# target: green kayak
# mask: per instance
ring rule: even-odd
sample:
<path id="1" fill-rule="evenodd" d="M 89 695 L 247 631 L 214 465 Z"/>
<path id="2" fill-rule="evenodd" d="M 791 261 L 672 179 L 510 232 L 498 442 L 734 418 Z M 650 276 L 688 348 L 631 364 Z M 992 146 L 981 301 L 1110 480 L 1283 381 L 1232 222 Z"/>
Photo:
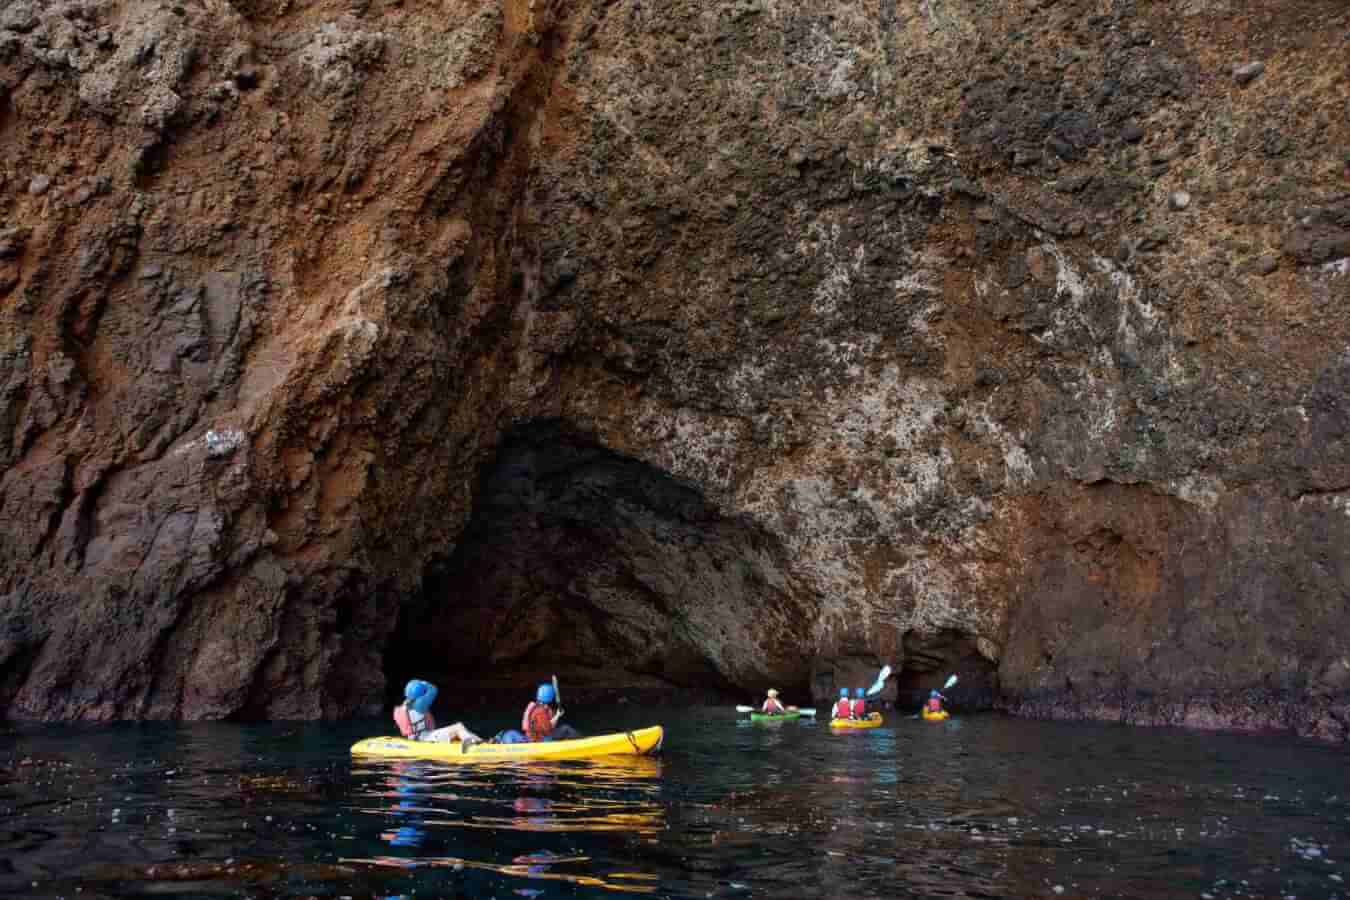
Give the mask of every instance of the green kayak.
<path id="1" fill-rule="evenodd" d="M 789 711 L 782 714 L 751 713 L 750 718 L 752 722 L 772 722 L 792 720 L 801 718 L 801 713 L 797 711 Z"/>

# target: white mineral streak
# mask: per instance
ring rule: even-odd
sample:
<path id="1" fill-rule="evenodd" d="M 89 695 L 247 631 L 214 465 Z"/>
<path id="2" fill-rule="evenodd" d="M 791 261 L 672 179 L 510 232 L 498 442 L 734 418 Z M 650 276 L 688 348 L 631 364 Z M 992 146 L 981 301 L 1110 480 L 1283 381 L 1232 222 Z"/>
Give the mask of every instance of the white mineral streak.
<path id="1" fill-rule="evenodd" d="M 1219 479 L 1204 475 L 1192 474 L 1184 477 L 1173 479 L 1167 483 L 1167 492 L 1177 498 L 1210 511 L 1217 505 L 1224 486 Z"/>
<path id="2" fill-rule="evenodd" d="M 837 98 L 850 96 L 860 88 L 852 76 L 858 60 L 858 48 L 841 43 L 831 31 L 819 25 L 813 25 L 807 40 L 803 42 L 794 62 L 807 68 L 811 72 L 814 91 L 823 98 Z"/>
<path id="3" fill-rule="evenodd" d="M 825 257 L 827 272 L 813 295 L 812 310 L 817 316 L 831 316 L 847 306 L 854 277 L 860 273 L 865 260 L 865 248 L 860 245 L 850 250 L 840 247 L 841 228 L 837 223 L 815 222 L 808 229 L 809 239 L 799 242 L 797 249 L 801 255 Z"/>
<path id="4" fill-rule="evenodd" d="M 1094 339 L 1098 337 L 1084 309 L 1088 293 L 1088 285 L 1073 266 L 1071 260 L 1054 241 L 1047 240 L 1042 246 L 1057 262 L 1056 281 L 1056 308 L 1052 317 L 1054 328 L 1041 339 L 1050 344 L 1056 336 L 1063 337 L 1075 326 L 1084 328 Z"/>
<path id="5" fill-rule="evenodd" d="M 226 429 L 222 431 L 209 430 L 203 438 L 209 456 L 216 459 L 231 453 L 244 443 L 245 436 L 242 431 L 231 429 Z"/>
<path id="6" fill-rule="evenodd" d="M 675 477 L 698 487 L 710 501 L 724 510 L 729 511 L 727 500 L 734 478 L 738 450 L 748 441 L 749 424 L 743 419 L 686 408 L 671 411 L 657 404 L 642 403 L 630 412 L 640 431 L 647 436 L 651 447 L 649 461 L 668 471 Z"/>
<path id="7" fill-rule="evenodd" d="M 1006 480 L 1009 485 L 1022 486 L 1035 480 L 1034 465 L 1023 443 L 1027 439 L 1025 434 L 1013 434 L 993 419 L 989 409 L 990 401 L 974 402 L 963 402 L 961 409 L 978 435 L 988 438 L 999 448 L 1003 456 Z"/>
<path id="8" fill-rule="evenodd" d="M 216 459 L 230 455 L 245 443 L 247 437 L 243 431 L 231 428 L 208 430 L 203 436 L 184 443 L 173 451 L 174 456 L 188 455 L 202 450 L 208 458 Z"/>

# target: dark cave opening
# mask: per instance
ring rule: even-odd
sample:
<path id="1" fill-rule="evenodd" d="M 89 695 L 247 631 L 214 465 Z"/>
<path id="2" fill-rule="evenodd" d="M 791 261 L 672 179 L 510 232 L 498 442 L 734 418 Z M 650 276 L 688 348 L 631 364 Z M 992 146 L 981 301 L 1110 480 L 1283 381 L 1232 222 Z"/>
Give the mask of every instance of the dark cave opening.
<path id="1" fill-rule="evenodd" d="M 915 708 L 922 705 L 931 690 L 940 690 L 950 674 L 958 675 L 958 685 L 943 692 L 954 708 L 966 710 L 987 709 L 994 707 L 997 690 L 997 665 L 980 653 L 975 635 L 957 629 L 943 629 L 930 633 L 910 631 L 903 636 L 903 663 L 895 677 L 897 706 L 902 709 Z"/>
<path id="2" fill-rule="evenodd" d="M 653 702 L 746 702 L 769 685 L 806 692 L 809 663 L 798 650 L 815 601 L 794 595 L 781 544 L 751 523 L 721 515 L 696 489 L 653 466 L 612 451 L 554 419 L 520 424 L 503 437 L 495 457 L 481 472 L 471 518 L 454 551 L 429 570 L 422 594 L 406 604 L 386 649 L 385 666 L 390 701 L 411 676 L 438 682 L 454 705 L 524 707 L 536 685 L 556 673 L 568 698 L 584 701 Z"/>

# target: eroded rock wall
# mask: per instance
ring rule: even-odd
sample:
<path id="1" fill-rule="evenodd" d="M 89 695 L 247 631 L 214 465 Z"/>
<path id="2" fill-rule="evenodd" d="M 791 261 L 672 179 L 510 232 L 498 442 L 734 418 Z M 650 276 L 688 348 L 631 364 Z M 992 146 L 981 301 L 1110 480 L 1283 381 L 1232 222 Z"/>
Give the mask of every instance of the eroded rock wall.
<path id="1" fill-rule="evenodd" d="M 1350 718 L 1347 569 L 1350 203 L 1343 3 L 1189 3 L 671 2 L 152 2 L 10 3 L 0 15 L 0 351 L 8 364 L 0 394 L 0 703 L 25 717 L 344 715 L 380 701 L 384 652 L 404 607 L 425 611 L 424 575 L 453 559 L 503 435 L 516 423 L 548 419 L 693 491 L 710 522 L 739 523 L 757 537 L 795 667 L 773 642 L 672 641 L 670 659 L 744 688 L 791 676 L 820 690 L 869 660 L 895 662 L 913 692 L 972 649 L 994 675 L 978 691 L 1026 714 L 1266 727 L 1344 738 Z M 616 515 L 607 549 L 636 572 L 653 523 Z M 620 618 L 632 595 L 578 577 L 586 605 Z M 764 603 L 724 578 L 726 617 L 747 624 Z M 471 602 L 485 633 L 506 634 L 489 579 Z M 671 596 L 708 580 L 693 564 Z M 562 569 L 525 591 L 549 594 Z M 464 614 L 442 584 L 448 620 Z"/>

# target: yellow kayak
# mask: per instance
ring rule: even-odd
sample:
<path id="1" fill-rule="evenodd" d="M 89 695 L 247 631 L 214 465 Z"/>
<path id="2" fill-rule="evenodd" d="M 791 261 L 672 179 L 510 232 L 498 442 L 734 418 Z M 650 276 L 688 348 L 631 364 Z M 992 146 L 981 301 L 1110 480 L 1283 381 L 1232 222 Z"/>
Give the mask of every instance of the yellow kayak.
<path id="1" fill-rule="evenodd" d="M 512 760 L 584 760 L 596 756 L 646 756 L 659 750 L 666 733 L 658 724 L 647 729 L 599 735 L 593 738 L 577 738 L 572 741 L 542 741 L 538 743 L 477 743 L 466 751 L 458 742 L 409 741 L 405 738 L 367 738 L 351 746 L 351 756 L 375 756 L 405 760 L 440 760 L 446 762 L 502 762 Z"/>
<path id="2" fill-rule="evenodd" d="M 867 729 L 879 727 L 883 722 L 883 718 L 880 713 L 873 712 L 865 719 L 860 720 L 838 719 L 832 719 L 830 723 L 830 727 L 836 729 Z"/>
<path id="3" fill-rule="evenodd" d="M 419 742 L 397 737 L 380 737 L 363 739 L 351 747 L 351 755 L 411 759 L 426 759 L 457 763 L 483 763 L 519 760 L 556 760 L 579 759 L 611 755 L 646 755 L 656 753 L 661 749 L 664 733 L 661 725 L 638 730 L 578 739 L 514 744 L 478 744 L 465 751 L 459 742 Z"/>
<path id="4" fill-rule="evenodd" d="M 949 718 L 949 713 L 945 710 L 937 712 L 932 712 L 925 708 L 922 712 L 922 718 L 927 721 L 943 721 Z"/>

